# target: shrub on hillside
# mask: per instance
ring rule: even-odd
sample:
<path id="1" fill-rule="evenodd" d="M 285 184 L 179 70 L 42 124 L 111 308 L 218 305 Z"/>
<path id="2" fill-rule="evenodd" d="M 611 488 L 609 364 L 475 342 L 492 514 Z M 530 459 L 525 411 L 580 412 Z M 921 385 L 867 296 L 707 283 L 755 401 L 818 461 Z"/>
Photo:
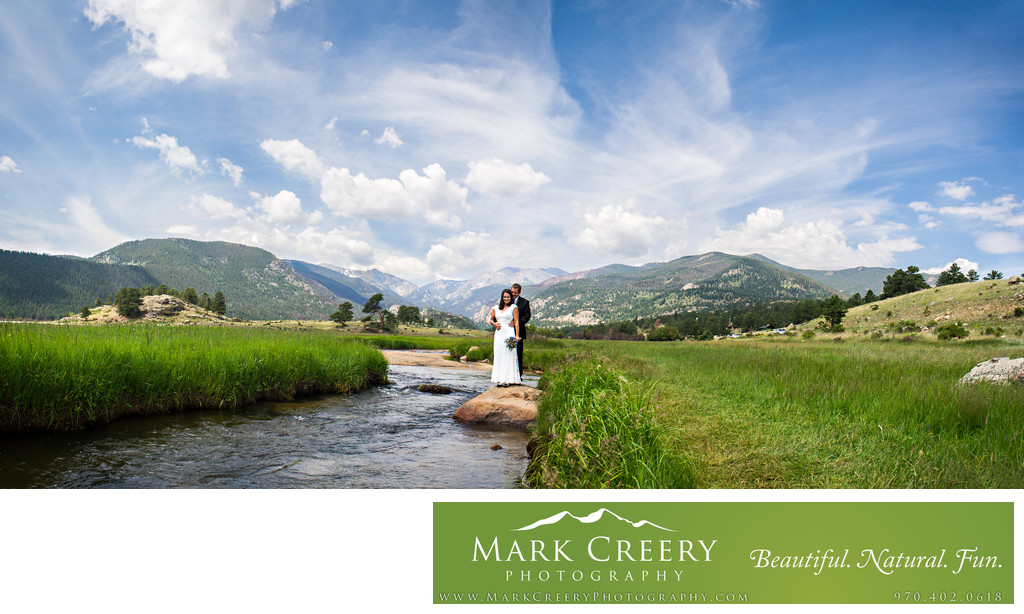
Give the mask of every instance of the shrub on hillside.
<path id="1" fill-rule="evenodd" d="M 678 329 L 674 326 L 662 326 L 664 327 L 652 329 L 647 336 L 647 341 L 671 341 L 680 339 Z"/>
<path id="2" fill-rule="evenodd" d="M 939 340 L 947 340 L 957 338 L 965 338 L 969 335 L 969 331 L 960 323 L 950 323 L 937 328 L 935 331 Z"/>
<path id="3" fill-rule="evenodd" d="M 895 334 L 902 333 L 915 333 L 921 331 L 921 327 L 911 320 L 904 320 L 888 324 L 888 328 Z"/>

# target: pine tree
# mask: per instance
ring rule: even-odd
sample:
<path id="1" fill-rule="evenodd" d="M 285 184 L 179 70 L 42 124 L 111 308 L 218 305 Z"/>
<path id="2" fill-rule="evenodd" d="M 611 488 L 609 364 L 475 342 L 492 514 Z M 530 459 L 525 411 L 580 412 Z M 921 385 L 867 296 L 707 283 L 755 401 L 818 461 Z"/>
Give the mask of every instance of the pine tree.
<path id="1" fill-rule="evenodd" d="M 847 313 L 847 308 L 845 302 L 837 295 L 832 295 L 830 298 L 825 300 L 822 305 L 822 315 L 828 325 L 829 330 L 836 332 L 840 332 L 843 330 L 842 321 Z"/>
<path id="2" fill-rule="evenodd" d="M 385 325 L 385 314 L 389 313 L 382 305 L 383 297 L 383 293 L 377 293 L 372 295 L 363 308 L 363 313 L 367 313 L 371 317 L 379 317 L 380 321 L 380 329 L 383 333 Z"/>
<path id="3" fill-rule="evenodd" d="M 344 326 L 345 324 L 353 319 L 353 304 L 347 301 L 339 305 L 338 310 L 330 315 L 330 319 Z"/>
<path id="4" fill-rule="evenodd" d="M 918 291 L 929 287 L 923 276 L 919 273 L 919 268 L 915 266 L 908 266 L 905 271 L 901 270 L 897 270 L 887 277 L 883 285 L 883 293 L 884 297 L 889 298 Z"/>
<path id="5" fill-rule="evenodd" d="M 939 274 L 936 282 L 936 286 L 944 286 L 967 282 L 968 278 L 961 270 L 958 264 L 953 262 L 948 269 Z"/>
<path id="6" fill-rule="evenodd" d="M 119 315 L 130 319 L 139 317 L 143 314 L 141 310 L 142 298 L 141 291 L 137 288 L 122 287 L 115 297 L 113 301 Z"/>
<path id="7" fill-rule="evenodd" d="M 212 307 L 212 311 L 220 315 L 225 315 L 227 310 L 225 297 L 222 291 L 217 291 L 214 297 Z"/>

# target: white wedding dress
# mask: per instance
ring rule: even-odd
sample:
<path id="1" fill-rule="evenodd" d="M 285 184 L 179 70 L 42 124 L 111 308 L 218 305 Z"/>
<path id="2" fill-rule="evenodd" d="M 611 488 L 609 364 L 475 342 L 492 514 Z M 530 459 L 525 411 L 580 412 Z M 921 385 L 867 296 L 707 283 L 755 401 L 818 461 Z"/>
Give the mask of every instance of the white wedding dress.
<path id="1" fill-rule="evenodd" d="M 503 310 L 496 307 L 492 308 L 496 321 L 501 324 L 501 328 L 495 330 L 491 382 L 497 384 L 518 384 L 522 381 L 519 372 L 517 352 L 515 346 L 510 350 L 506 345 L 507 339 L 515 337 L 515 330 L 512 324 L 514 305 Z"/>

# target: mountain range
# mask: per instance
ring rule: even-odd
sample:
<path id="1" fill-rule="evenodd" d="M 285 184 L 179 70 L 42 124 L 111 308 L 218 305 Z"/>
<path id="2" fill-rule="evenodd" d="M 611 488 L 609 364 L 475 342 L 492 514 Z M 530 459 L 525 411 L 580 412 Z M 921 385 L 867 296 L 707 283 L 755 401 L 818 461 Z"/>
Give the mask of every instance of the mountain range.
<path id="1" fill-rule="evenodd" d="M 190 287 L 210 295 L 222 290 L 227 298 L 229 316 L 247 319 L 325 319 L 342 301 L 352 302 L 356 316 L 371 295 L 381 293 L 387 306 L 414 305 L 444 328 L 481 324 L 503 288 L 520 282 L 533 307 L 533 325 L 550 326 L 604 322 L 690 310 L 715 309 L 742 303 L 823 298 L 836 293 L 847 295 L 872 289 L 877 293 L 894 269 L 860 268 L 832 271 L 794 269 L 758 255 L 742 256 L 712 253 L 638 266 L 615 264 L 587 271 L 569 272 L 556 268 L 507 268 L 483 272 L 467 280 L 439 280 L 421 286 L 378 270 L 358 270 L 331 264 L 280 259 L 264 249 L 232 243 L 171 239 L 129 241 L 88 259 L 0 250 L 0 317 L 53 319 L 106 299 L 123 286 L 165 285 L 180 290 Z"/>

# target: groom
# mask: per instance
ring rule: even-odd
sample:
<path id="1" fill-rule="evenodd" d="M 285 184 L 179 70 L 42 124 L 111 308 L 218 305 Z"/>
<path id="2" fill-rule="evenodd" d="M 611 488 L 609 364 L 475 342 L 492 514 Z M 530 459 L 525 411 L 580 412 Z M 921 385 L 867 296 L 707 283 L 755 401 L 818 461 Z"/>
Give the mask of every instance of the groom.
<path id="1" fill-rule="evenodd" d="M 522 288 L 520 284 L 514 283 L 511 287 L 511 292 L 514 305 L 518 308 L 519 318 L 519 326 L 518 328 L 520 340 L 517 346 L 518 366 L 521 379 L 523 370 L 523 358 L 524 350 L 523 345 L 526 335 L 526 326 L 531 317 L 530 304 L 528 300 L 520 296 Z"/>

